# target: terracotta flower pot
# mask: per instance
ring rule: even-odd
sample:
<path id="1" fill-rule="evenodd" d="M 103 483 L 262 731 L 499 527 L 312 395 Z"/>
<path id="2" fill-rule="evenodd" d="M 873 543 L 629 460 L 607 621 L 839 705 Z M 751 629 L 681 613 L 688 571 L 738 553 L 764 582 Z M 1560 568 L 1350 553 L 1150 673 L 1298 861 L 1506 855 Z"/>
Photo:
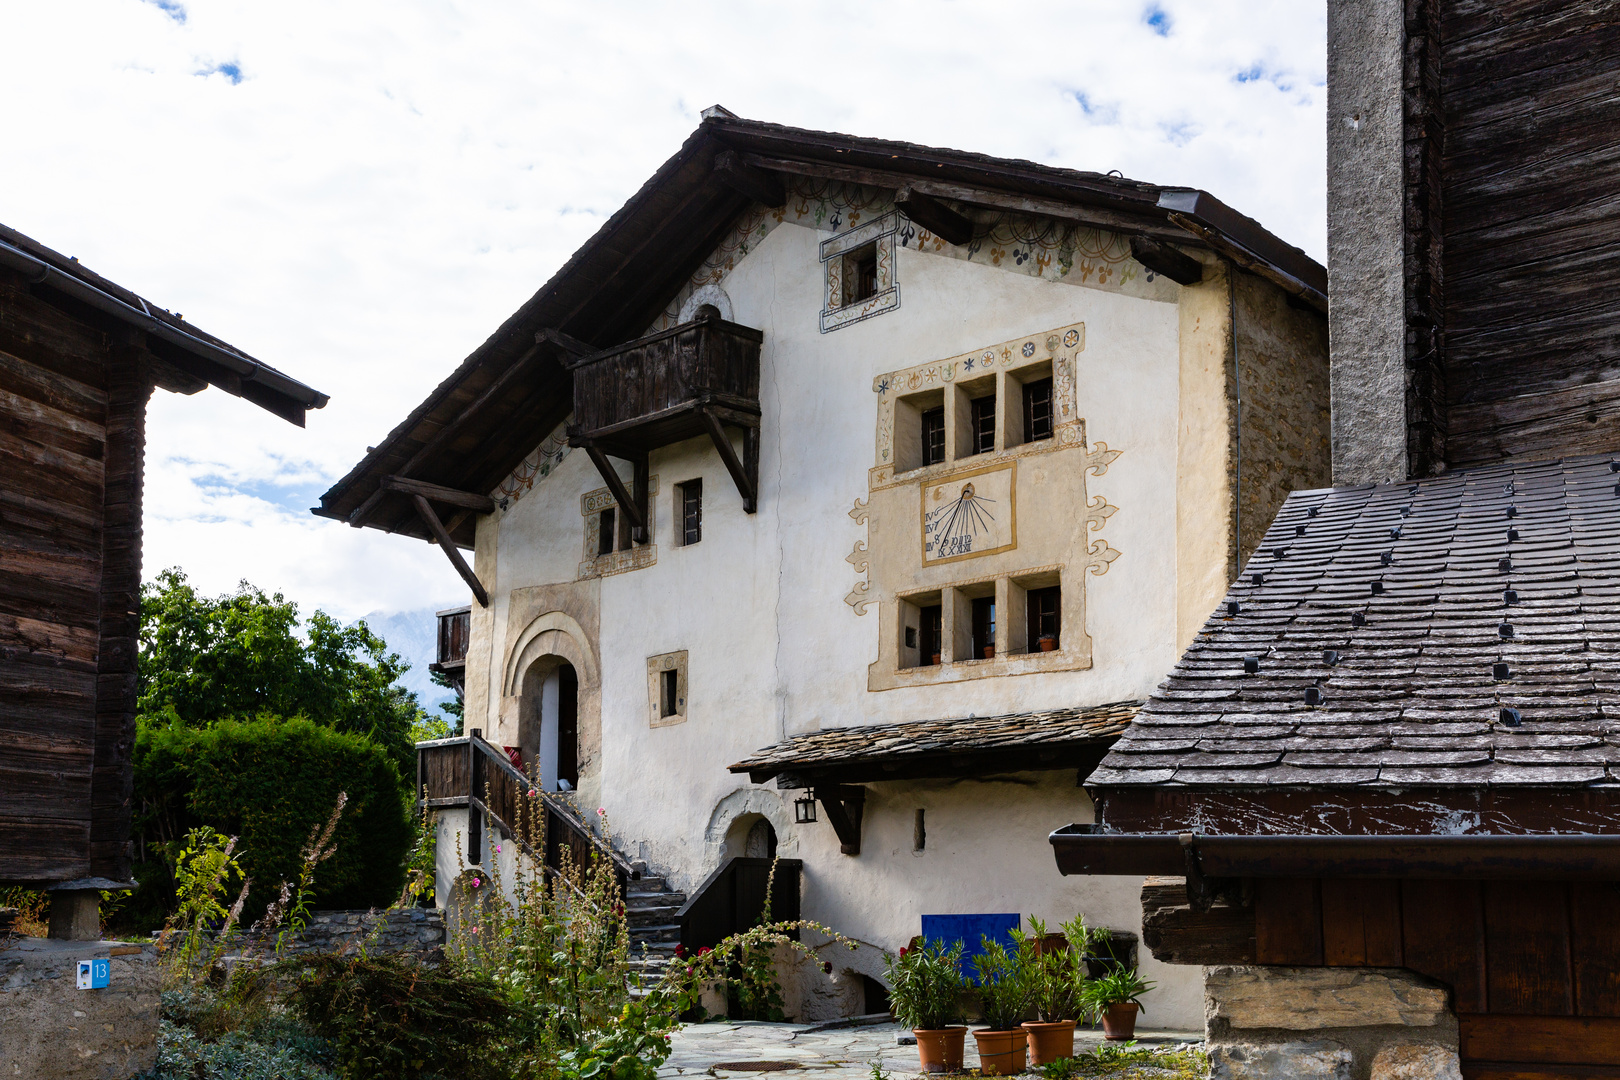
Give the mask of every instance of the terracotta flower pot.
<path id="1" fill-rule="evenodd" d="M 1029 1064 L 1038 1067 L 1063 1058 L 1072 1057 L 1074 1052 L 1074 1034 L 1076 1023 L 1073 1019 L 1056 1022 L 1024 1022 L 1021 1026 L 1027 1033 Z"/>
<path id="2" fill-rule="evenodd" d="M 1023 1030 L 1012 1030 L 998 1031 L 985 1029 L 973 1031 L 978 1047 L 981 1072 L 985 1075 L 1013 1075 L 1023 1072 L 1026 1066 L 1027 1035 Z"/>
<path id="3" fill-rule="evenodd" d="M 982 648 L 983 657 L 987 659 L 995 656 L 995 645 L 987 645 Z"/>
<path id="4" fill-rule="evenodd" d="M 1042 637 L 1038 639 L 1038 646 L 1040 651 L 1045 652 L 1055 651 L 1058 645 L 1057 640 L 1051 637 Z"/>
<path id="5" fill-rule="evenodd" d="M 1132 1039 L 1140 1006 L 1132 1001 L 1108 1006 L 1101 1017 L 1106 1040 L 1118 1041 Z"/>
<path id="6" fill-rule="evenodd" d="M 932 665 L 939 665 L 941 662 L 942 654 L 937 652 L 932 654 L 931 661 Z"/>
<path id="7" fill-rule="evenodd" d="M 964 1026 L 932 1030 L 914 1029 L 922 1071 L 930 1073 L 956 1072 L 962 1070 L 965 1037 L 967 1030 Z"/>

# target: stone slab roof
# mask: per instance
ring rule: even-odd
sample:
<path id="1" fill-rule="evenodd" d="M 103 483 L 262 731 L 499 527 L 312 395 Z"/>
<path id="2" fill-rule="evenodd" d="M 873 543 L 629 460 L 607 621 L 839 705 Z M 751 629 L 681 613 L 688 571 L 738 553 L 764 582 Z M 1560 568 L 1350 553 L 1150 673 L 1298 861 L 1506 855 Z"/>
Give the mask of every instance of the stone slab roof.
<path id="1" fill-rule="evenodd" d="M 1125 701 L 1094 706 L 1034 712 L 825 729 L 796 736 L 758 751 L 754 756 L 730 766 L 731 773 L 748 772 L 755 782 L 781 776 L 780 786 L 800 786 L 796 779 L 822 779 L 853 783 L 877 780 L 1078 767 L 1091 767 L 1135 715 L 1141 701 Z"/>
<path id="2" fill-rule="evenodd" d="M 1418 482 L 1296 492 L 1285 503 L 1247 567 L 1179 663 L 1087 782 L 1090 787 L 1122 789 L 1138 786 L 1346 786 L 1385 788 L 1521 785 L 1596 786 L 1620 781 L 1620 465 L 1610 455 L 1485 467 Z"/>

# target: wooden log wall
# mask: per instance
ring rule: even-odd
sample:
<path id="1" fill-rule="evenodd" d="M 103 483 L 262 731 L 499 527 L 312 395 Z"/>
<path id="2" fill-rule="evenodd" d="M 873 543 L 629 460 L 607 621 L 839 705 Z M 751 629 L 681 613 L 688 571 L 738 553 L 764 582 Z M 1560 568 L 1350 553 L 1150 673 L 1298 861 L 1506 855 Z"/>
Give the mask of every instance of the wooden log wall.
<path id="1" fill-rule="evenodd" d="M 1439 26 L 1440 84 L 1444 123 L 1439 200 L 1444 219 L 1442 268 L 1446 461 L 1453 467 L 1514 457 L 1531 459 L 1613 451 L 1620 446 L 1620 93 L 1620 0 L 1442 0 Z M 1408 77 L 1408 339 L 1425 334 L 1424 283 L 1416 280 L 1414 262 L 1421 262 L 1426 232 L 1412 232 L 1415 208 L 1435 195 L 1420 141 L 1413 141 L 1413 111 L 1422 108 L 1422 96 Z M 1411 36 L 1420 0 L 1408 0 L 1408 56 L 1424 42 Z"/>
<path id="2" fill-rule="evenodd" d="M 105 485 L 110 420 L 123 435 L 141 426 L 135 399 L 145 400 L 125 379 L 119 382 L 120 407 L 109 418 L 110 387 L 107 342 L 100 332 L 32 296 L 21 278 L 0 271 L 0 594 L 0 881 L 56 881 L 88 876 L 128 877 L 128 861 L 120 846 L 119 822 L 127 823 L 127 794 L 121 778 L 128 747 L 115 740 L 98 756 L 97 729 L 123 731 L 133 717 L 98 710 L 98 680 L 117 681 L 126 662 L 110 660 L 104 673 L 99 640 L 103 622 L 104 548 L 116 548 L 120 564 L 111 572 L 120 582 L 139 569 L 139 532 L 112 538 L 103 527 L 110 508 Z M 114 454 L 121 477 L 113 512 L 139 515 L 139 446 Z M 99 803 L 110 817 L 92 834 L 93 807 Z"/>

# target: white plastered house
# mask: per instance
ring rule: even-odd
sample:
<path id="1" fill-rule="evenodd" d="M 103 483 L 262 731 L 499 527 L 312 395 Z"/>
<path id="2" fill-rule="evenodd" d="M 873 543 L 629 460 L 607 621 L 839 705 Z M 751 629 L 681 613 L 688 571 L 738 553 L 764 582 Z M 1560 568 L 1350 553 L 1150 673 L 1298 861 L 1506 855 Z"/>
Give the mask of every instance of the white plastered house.
<path id="1" fill-rule="evenodd" d="M 464 673 L 467 739 L 424 748 L 424 775 L 448 833 L 479 826 L 445 851 L 487 859 L 500 813 L 504 747 L 545 790 L 571 789 L 586 819 L 605 809 L 621 864 L 664 917 L 662 949 L 735 916 L 756 860 L 774 854 L 793 866 L 798 911 L 865 944 L 833 955 L 835 975 L 791 974 L 788 1010 L 805 1019 L 864 1012 L 880 992 L 881 956 L 918 934 L 922 915 L 1008 913 L 1089 921 L 1140 934 L 1139 878 L 1061 878 L 1044 835 L 1092 813 L 1082 781 L 1197 631 L 1289 491 L 1328 483 L 1328 390 L 1324 268 L 1206 193 L 971 154 L 761 124 L 716 110 L 608 224 L 321 500 L 320 515 L 440 542 L 464 574 L 474 601 L 443 619 L 446 669 Z M 1143 952 L 1150 1023 L 1189 1028 L 1202 1023 L 1198 972 L 1159 965 Z"/>

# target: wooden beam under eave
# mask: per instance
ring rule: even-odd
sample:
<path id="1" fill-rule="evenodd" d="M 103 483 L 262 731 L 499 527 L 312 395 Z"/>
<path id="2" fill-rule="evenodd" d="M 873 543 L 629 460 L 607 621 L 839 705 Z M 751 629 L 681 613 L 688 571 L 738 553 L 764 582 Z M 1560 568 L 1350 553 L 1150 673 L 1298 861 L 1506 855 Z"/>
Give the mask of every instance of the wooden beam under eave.
<path id="1" fill-rule="evenodd" d="M 825 809 L 829 821 L 839 839 L 841 853 L 853 856 L 860 855 L 861 829 L 864 806 L 864 788 L 832 785 L 816 787 L 812 793 Z"/>
<path id="2" fill-rule="evenodd" d="M 1130 243 L 1133 257 L 1144 266 L 1155 273 L 1168 278 L 1183 286 L 1199 283 L 1202 279 L 1204 265 L 1169 245 L 1145 236 L 1132 236 Z"/>
<path id="3" fill-rule="evenodd" d="M 714 172 L 717 179 L 728 187 L 769 208 L 778 208 L 786 204 L 786 188 L 780 177 L 774 173 L 745 164 L 736 152 L 728 150 L 718 153 L 714 160 Z"/>
<path id="4" fill-rule="evenodd" d="M 469 587 L 481 607 L 489 607 L 489 598 L 487 592 L 473 571 L 468 565 L 427 499 L 422 494 L 413 494 L 411 498 L 418 514 L 436 539 L 458 573 Z"/>
<path id="5" fill-rule="evenodd" d="M 395 475 L 383 477 L 382 487 L 387 490 L 414 496 L 421 496 L 445 504 L 486 514 L 493 513 L 496 509 L 494 500 L 488 496 L 463 491 Z"/>
<path id="6" fill-rule="evenodd" d="M 968 218 L 937 199 L 908 185 L 898 189 L 894 197 L 895 204 L 909 219 L 950 243 L 959 246 L 969 244 L 973 238 L 974 223 Z"/>

